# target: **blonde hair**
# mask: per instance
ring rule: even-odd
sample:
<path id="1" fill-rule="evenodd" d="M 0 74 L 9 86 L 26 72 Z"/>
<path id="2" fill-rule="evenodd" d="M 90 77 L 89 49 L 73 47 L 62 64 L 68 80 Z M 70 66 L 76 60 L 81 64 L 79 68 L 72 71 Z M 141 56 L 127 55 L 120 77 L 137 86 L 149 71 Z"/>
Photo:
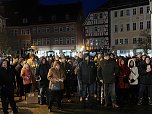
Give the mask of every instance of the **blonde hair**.
<path id="1" fill-rule="evenodd" d="M 60 67 L 61 65 L 62 64 L 58 61 L 54 61 L 53 66 L 54 69 L 57 65 L 57 63 Z"/>

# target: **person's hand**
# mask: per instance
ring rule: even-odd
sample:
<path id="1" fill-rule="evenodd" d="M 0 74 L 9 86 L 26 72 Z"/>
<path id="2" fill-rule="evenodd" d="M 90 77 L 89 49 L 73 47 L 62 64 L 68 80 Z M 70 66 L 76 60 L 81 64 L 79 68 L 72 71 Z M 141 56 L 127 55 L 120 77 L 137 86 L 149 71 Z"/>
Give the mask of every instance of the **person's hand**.
<path id="1" fill-rule="evenodd" d="M 103 80 L 100 80 L 101 83 L 103 83 Z"/>
<path id="2" fill-rule="evenodd" d="M 132 83 L 136 80 L 133 79 L 131 79 L 130 82 Z"/>

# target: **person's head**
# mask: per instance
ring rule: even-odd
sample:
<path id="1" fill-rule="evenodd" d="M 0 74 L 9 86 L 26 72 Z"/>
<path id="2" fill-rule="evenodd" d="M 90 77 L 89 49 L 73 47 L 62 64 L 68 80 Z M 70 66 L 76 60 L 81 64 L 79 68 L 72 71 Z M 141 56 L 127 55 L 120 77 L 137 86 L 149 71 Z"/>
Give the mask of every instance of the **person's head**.
<path id="1" fill-rule="evenodd" d="M 142 55 L 142 60 L 145 61 L 146 57 L 146 55 Z"/>
<path id="2" fill-rule="evenodd" d="M 84 59 L 85 61 L 89 61 L 90 59 L 89 53 L 85 53 L 84 55 Z"/>
<path id="3" fill-rule="evenodd" d="M 107 53 L 104 54 L 104 59 L 107 60 L 111 59 L 110 58 L 109 54 Z"/>
<path id="4" fill-rule="evenodd" d="M 57 61 L 59 61 L 59 56 L 57 54 L 55 57 L 56 62 Z"/>
<path id="5" fill-rule="evenodd" d="M 146 64 L 150 64 L 151 61 L 149 56 L 148 55 L 145 59 Z"/>
<path id="6" fill-rule="evenodd" d="M 43 57 L 41 61 L 42 64 L 46 64 L 47 61 L 46 58 Z"/>
<path id="7" fill-rule="evenodd" d="M 124 66 L 126 63 L 126 61 L 124 57 L 119 57 L 118 62 L 119 66 Z"/>
<path id="8" fill-rule="evenodd" d="M 30 59 L 35 60 L 35 56 L 36 55 L 32 54 L 30 55 Z"/>
<path id="9" fill-rule="evenodd" d="M 53 61 L 53 56 L 50 56 L 49 59 L 51 61 Z"/>
<path id="10" fill-rule="evenodd" d="M 64 57 L 61 58 L 62 63 L 65 63 L 66 62 L 66 58 Z"/>
<path id="11" fill-rule="evenodd" d="M 59 61 L 55 61 L 53 65 L 53 69 L 54 68 L 58 70 L 60 70 L 61 66 L 61 63 Z"/>
<path id="12" fill-rule="evenodd" d="M 7 60 L 2 60 L 1 64 L 1 68 L 2 67 L 7 69 L 9 66 L 9 61 Z"/>
<path id="13" fill-rule="evenodd" d="M 136 56 L 132 56 L 132 59 L 135 61 L 137 61 L 137 57 Z"/>
<path id="14" fill-rule="evenodd" d="M 129 60 L 129 62 L 128 67 L 133 68 L 135 65 L 135 61 L 133 59 Z"/>
<path id="15" fill-rule="evenodd" d="M 81 53 L 79 53 L 79 58 L 82 59 L 83 58 L 83 54 Z"/>

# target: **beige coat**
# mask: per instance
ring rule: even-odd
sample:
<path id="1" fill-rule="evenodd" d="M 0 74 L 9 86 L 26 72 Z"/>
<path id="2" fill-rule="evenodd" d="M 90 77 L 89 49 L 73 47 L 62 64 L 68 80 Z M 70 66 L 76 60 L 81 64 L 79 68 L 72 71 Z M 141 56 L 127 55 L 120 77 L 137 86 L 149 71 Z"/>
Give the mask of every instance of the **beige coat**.
<path id="1" fill-rule="evenodd" d="M 64 89 L 63 80 L 65 79 L 65 75 L 63 70 L 62 69 L 58 70 L 52 67 L 52 68 L 49 69 L 48 76 L 48 80 L 50 81 L 49 85 L 49 89 L 53 89 L 52 88 L 54 84 L 59 84 L 60 82 L 61 89 Z"/>

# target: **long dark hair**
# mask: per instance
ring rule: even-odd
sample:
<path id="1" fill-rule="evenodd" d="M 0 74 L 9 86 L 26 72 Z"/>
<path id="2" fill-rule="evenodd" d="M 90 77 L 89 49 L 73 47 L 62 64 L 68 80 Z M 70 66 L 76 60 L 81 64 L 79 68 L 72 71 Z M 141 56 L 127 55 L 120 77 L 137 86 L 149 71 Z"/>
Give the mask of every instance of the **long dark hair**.
<path id="1" fill-rule="evenodd" d="M 10 68 L 10 63 L 7 59 L 3 59 L 0 64 L 0 67 L 2 67 L 3 62 L 6 61 L 7 63 L 7 68 Z"/>

